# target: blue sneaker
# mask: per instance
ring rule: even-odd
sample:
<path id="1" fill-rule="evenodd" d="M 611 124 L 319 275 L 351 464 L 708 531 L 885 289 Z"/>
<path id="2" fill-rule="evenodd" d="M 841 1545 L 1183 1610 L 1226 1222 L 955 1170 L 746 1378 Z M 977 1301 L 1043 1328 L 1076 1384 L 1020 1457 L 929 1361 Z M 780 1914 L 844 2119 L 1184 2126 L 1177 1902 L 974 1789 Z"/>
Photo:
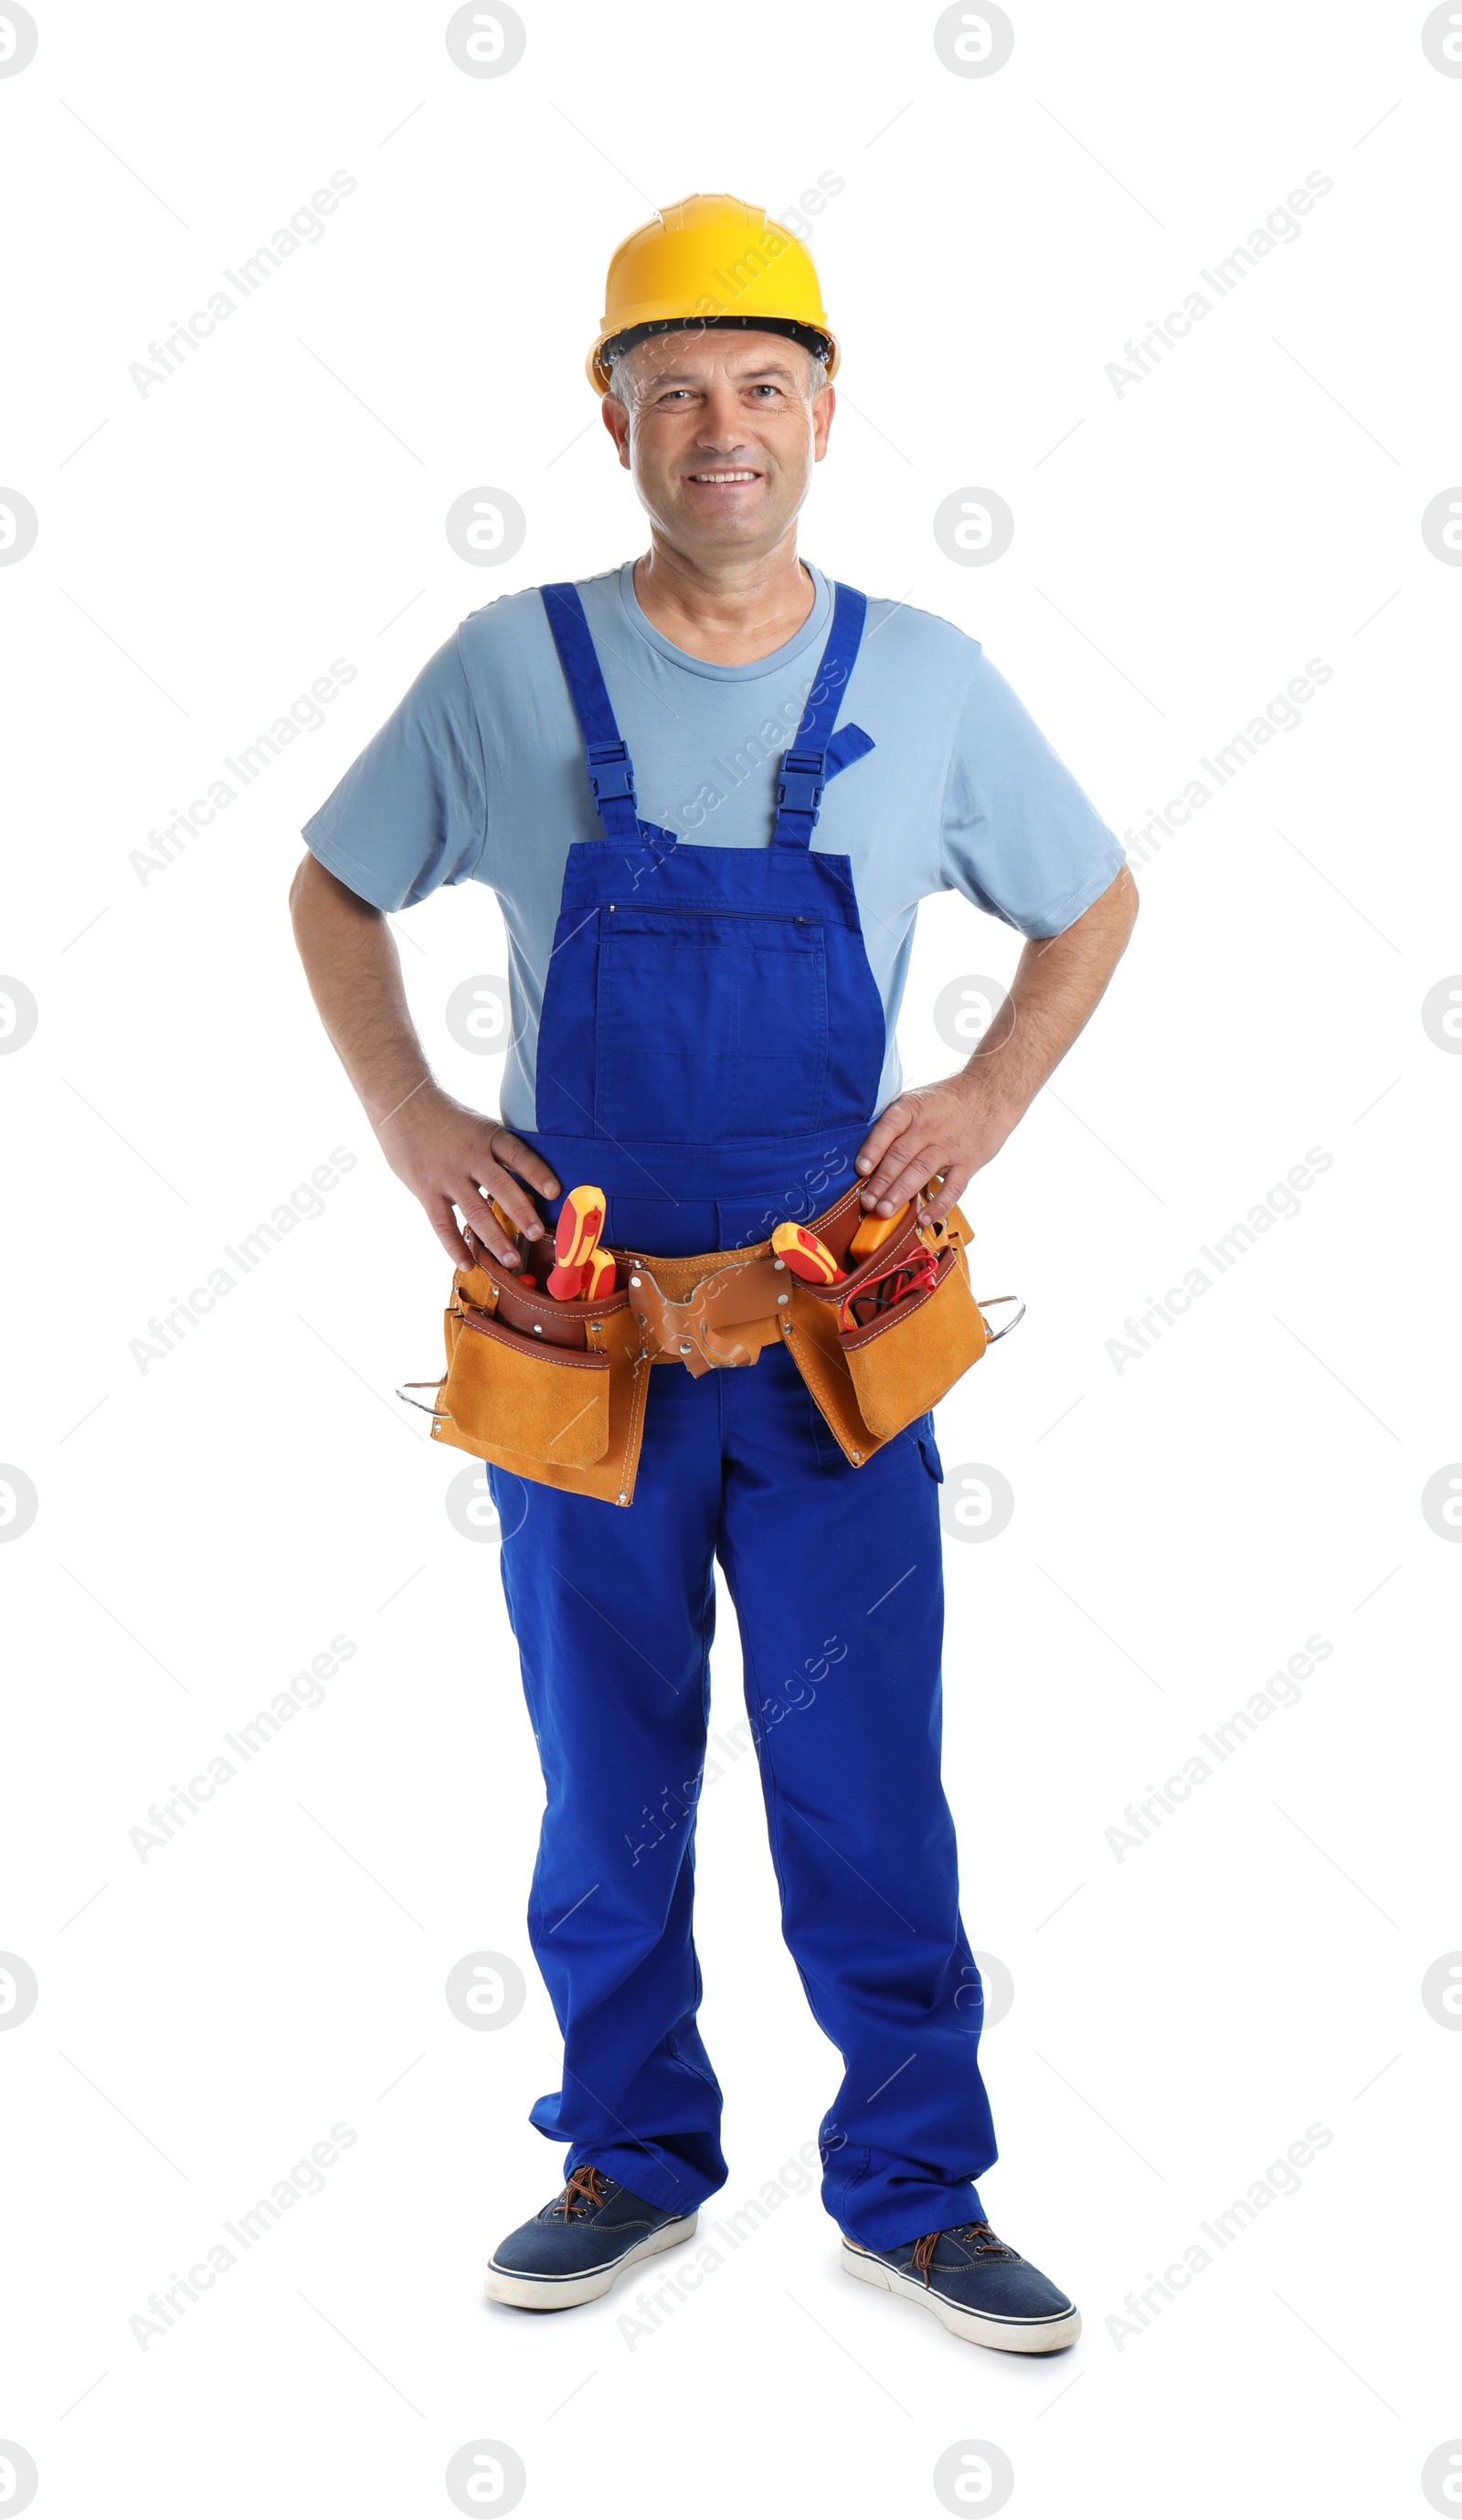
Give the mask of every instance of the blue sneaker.
<path id="1" fill-rule="evenodd" d="M 487 2298 L 533 2311 L 562 2310 L 608 2293 L 623 2269 L 651 2255 L 671 2249 L 695 2233 L 697 2216 L 668 2213 L 640 2198 L 587 2163 L 574 2170 L 560 2195 L 500 2243 L 487 2265 Z"/>
<path id="2" fill-rule="evenodd" d="M 1073 2303 L 1042 2273 L 997 2237 L 983 2220 L 926 2235 L 884 2252 L 865 2248 L 843 2233 L 842 2270 L 862 2280 L 925 2306 L 956 2336 L 997 2349 L 1033 2354 L 1052 2353 L 1073 2344 L 1081 2333 L 1082 2319 Z"/>

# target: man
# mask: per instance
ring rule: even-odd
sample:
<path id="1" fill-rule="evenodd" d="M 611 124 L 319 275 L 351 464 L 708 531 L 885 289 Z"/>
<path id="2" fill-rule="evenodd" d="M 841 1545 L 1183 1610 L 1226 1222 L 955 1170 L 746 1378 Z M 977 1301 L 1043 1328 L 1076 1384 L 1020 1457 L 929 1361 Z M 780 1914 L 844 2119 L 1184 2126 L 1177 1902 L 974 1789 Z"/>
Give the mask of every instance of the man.
<path id="1" fill-rule="evenodd" d="M 315 1002 L 386 1154 L 461 1270 L 482 1261 L 496 1298 L 577 1187 L 605 1191 L 602 1242 L 623 1256 L 741 1254 L 779 1223 L 894 1216 L 933 1184 L 921 1224 L 936 1227 L 1000 1146 L 1091 1013 L 1128 940 L 1136 901 L 1119 846 L 974 643 L 938 618 L 836 587 L 797 557 L 797 518 L 830 436 L 838 349 L 802 246 L 739 201 L 692 196 L 620 247 L 590 369 L 607 431 L 650 519 L 649 552 L 598 579 L 508 596 L 465 619 L 314 819 L 290 898 Z M 977 2056 L 981 1986 L 959 1917 L 953 1829 L 940 1780 L 940 1465 L 928 1415 L 867 1453 L 835 1440 L 790 1331 L 745 1363 L 644 1366 L 642 1439 L 633 1493 L 559 1471 L 489 1471 L 504 1529 L 503 1576 L 548 1792 L 529 1928 L 565 2040 L 563 2083 L 531 2121 L 568 2145 L 564 2190 L 494 2251 L 488 2294 L 529 2309 L 564 2308 L 607 2291 L 625 2266 L 688 2239 L 699 2204 L 724 2184 L 719 2088 L 695 2023 L 701 1986 L 691 1934 L 693 1813 L 704 1765 L 716 1560 L 735 1607 L 786 1935 L 815 2013 L 847 2068 L 820 2133 L 824 2203 L 841 2228 L 846 2272 L 928 2306 L 955 2335 L 1012 2351 L 1055 2351 L 1080 2333 L 1071 2300 L 990 2230 L 974 2182 L 997 2155 Z M 512 1021 L 500 1122 L 465 1108 L 434 1084 L 407 1010 L 385 915 L 466 878 L 492 885 L 509 927 Z M 953 886 L 1028 937 L 1001 1019 L 959 1076 L 902 1092 L 894 1034 L 919 898 Z M 554 1361 L 521 1334 L 528 1377 Z"/>

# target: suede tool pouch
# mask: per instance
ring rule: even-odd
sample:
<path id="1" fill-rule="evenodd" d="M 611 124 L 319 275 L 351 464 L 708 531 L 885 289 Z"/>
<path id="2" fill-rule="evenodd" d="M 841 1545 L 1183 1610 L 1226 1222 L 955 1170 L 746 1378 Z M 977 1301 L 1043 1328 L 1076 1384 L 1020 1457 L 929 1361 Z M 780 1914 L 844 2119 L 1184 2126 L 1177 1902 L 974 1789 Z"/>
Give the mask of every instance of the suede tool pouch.
<path id="1" fill-rule="evenodd" d="M 970 1229 L 957 1207 L 939 1225 L 908 1223 L 844 1282 L 823 1287 L 800 1283 L 794 1288 L 787 1341 L 816 1400 L 849 1461 L 860 1467 L 881 1445 L 922 1417 L 984 1353 L 989 1335 L 985 1319 L 971 1291 L 964 1246 Z M 879 1288 L 894 1292 L 899 1298 L 879 1304 Z"/>
<path id="2" fill-rule="evenodd" d="M 641 1445 L 649 1365 L 624 1290 L 596 1301 L 562 1303 L 481 1265 L 454 1273 L 453 1299 L 444 1319 L 448 1368 L 436 1395 L 431 1435 L 523 1478 L 626 1507 L 632 1502 Z"/>
<path id="3" fill-rule="evenodd" d="M 987 1328 L 961 1266 L 962 1251 L 949 1245 L 934 1261 L 932 1284 L 915 1288 L 865 1325 L 839 1328 L 839 1341 L 864 1421 L 874 1434 L 884 1440 L 902 1431 L 945 1396 L 961 1374 L 984 1355 Z"/>
<path id="4" fill-rule="evenodd" d="M 609 1357 L 544 1343 L 502 1325 L 491 1316 L 465 1304 L 440 1401 L 458 1432 L 476 1441 L 503 1444 L 526 1459 L 581 1470 L 601 1460 L 609 1444 Z"/>

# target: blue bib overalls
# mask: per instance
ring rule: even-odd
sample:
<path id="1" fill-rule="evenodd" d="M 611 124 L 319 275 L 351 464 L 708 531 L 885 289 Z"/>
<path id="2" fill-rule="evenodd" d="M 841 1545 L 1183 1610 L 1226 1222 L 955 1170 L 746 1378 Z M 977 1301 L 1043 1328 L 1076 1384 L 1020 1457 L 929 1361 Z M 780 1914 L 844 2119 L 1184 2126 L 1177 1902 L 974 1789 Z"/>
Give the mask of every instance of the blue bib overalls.
<path id="1" fill-rule="evenodd" d="M 844 2056 L 845 2078 L 820 2131 L 825 2206 L 853 2237 L 878 2250 L 981 2215 L 973 2182 L 997 2155 L 977 2056 L 982 1989 L 959 1917 L 954 1832 L 940 1780 L 942 1584 L 937 1458 L 929 1419 L 885 1445 L 860 1469 L 846 1462 L 787 1354 L 774 1345 L 751 1367 L 692 1375 L 671 1364 L 652 1369 L 635 1500 L 629 1511 L 489 1469 L 504 1531 L 503 1578 L 548 1793 L 528 1926 L 565 2042 L 562 2089 L 538 2100 L 532 2123 L 659 2208 L 687 2213 L 724 2183 L 720 2090 L 695 2024 L 701 1987 L 691 1926 L 695 1809 L 704 1778 L 717 1559 L 734 1603 L 785 1935 L 817 2020 Z M 543 590 L 606 837 L 570 846 L 538 1042 L 536 1148 L 567 1189 L 592 1182 L 608 1196 L 603 1241 L 665 1256 L 736 1247 L 823 1210 L 856 1178 L 854 1157 L 873 1119 L 885 1043 L 884 1012 L 864 945 L 849 860 L 810 848 L 823 783 L 873 748 L 856 726 L 832 732 L 863 635 L 864 598 L 840 585 L 821 665 L 783 769 L 769 849 L 693 847 L 637 816 L 632 770 L 576 591 Z"/>

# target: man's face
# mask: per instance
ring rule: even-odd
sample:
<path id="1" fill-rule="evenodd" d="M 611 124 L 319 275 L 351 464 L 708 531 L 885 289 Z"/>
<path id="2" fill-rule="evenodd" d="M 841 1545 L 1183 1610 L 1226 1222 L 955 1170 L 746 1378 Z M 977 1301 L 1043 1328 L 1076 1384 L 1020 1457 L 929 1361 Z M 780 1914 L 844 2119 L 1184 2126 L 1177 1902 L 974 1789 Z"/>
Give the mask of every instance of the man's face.
<path id="1" fill-rule="evenodd" d="M 645 510 L 673 545 L 686 550 L 754 557 L 776 548 L 808 496 L 813 466 L 824 453 L 836 396 L 827 385 L 814 393 L 810 360 L 797 343 L 775 334 L 696 329 L 653 338 L 638 346 L 620 373 L 628 404 L 606 395 L 602 408 L 605 422 Z"/>

